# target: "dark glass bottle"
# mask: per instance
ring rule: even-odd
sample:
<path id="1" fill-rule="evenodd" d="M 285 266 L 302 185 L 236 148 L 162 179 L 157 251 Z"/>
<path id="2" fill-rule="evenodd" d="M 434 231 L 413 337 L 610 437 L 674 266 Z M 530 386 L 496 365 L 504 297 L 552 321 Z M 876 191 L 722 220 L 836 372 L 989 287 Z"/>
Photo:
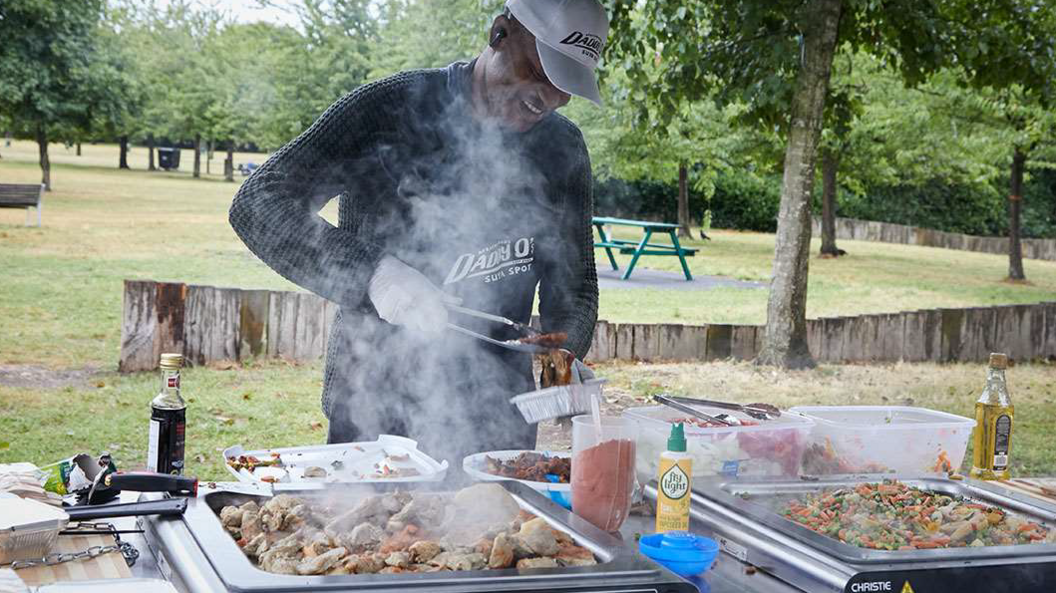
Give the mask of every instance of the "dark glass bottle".
<path id="1" fill-rule="evenodd" d="M 180 370 L 183 364 L 183 355 L 167 353 L 161 355 L 160 365 L 162 377 L 162 384 L 159 394 L 152 400 L 151 409 L 147 465 L 147 470 L 161 473 L 181 475 L 184 469 L 184 459 L 186 428 L 186 404 L 180 393 Z"/>

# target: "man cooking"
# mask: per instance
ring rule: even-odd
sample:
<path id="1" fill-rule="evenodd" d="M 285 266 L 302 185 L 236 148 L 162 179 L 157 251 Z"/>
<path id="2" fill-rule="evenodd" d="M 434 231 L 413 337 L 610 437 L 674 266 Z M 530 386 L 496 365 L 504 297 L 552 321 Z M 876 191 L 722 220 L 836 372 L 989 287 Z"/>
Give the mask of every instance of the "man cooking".
<path id="1" fill-rule="evenodd" d="M 598 294 L 592 243 L 592 176 L 586 147 L 577 126 L 555 112 L 575 94 L 601 105 L 594 70 L 608 32 L 607 16 L 597 0 L 510 0 L 489 29 L 489 44 L 477 58 L 440 69 L 402 72 L 354 90 L 329 107 L 311 127 L 273 155 L 239 190 L 231 206 L 230 223 L 252 252 L 283 276 L 341 306 L 329 338 L 322 401 L 331 443 L 370 440 L 385 432 L 416 438 L 427 453 L 456 463 L 461 456 L 482 450 L 535 448 L 536 426 L 526 424 L 508 398 L 535 389 L 530 355 L 493 346 L 447 329 L 449 322 L 502 341 L 520 337 L 508 327 L 451 311 L 454 304 L 527 323 L 538 285 L 538 307 L 544 332 L 567 332 L 565 347 L 580 360 L 589 348 L 597 315 Z M 317 214 L 335 196 L 339 198 L 339 223 L 335 228 Z"/>

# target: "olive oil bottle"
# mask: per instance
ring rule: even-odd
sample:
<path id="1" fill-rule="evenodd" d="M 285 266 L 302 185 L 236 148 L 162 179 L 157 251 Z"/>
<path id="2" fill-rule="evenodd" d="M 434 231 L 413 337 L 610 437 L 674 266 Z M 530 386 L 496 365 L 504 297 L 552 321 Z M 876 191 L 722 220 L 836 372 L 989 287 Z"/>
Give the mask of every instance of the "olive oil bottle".
<path id="1" fill-rule="evenodd" d="M 1009 478 L 1009 456 L 1013 424 L 1014 408 L 1009 395 L 1005 379 L 1005 370 L 1007 366 L 1007 355 L 993 352 L 990 356 L 986 387 L 976 404 L 976 426 L 973 438 L 973 466 L 969 475 L 974 478 L 988 480 L 1003 480 Z"/>

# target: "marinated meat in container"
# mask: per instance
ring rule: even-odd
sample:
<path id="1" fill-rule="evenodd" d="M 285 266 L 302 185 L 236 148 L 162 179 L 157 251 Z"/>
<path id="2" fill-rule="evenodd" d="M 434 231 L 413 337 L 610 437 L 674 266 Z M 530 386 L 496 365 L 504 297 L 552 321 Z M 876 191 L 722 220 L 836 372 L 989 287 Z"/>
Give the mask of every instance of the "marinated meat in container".
<path id="1" fill-rule="evenodd" d="M 708 415 L 719 417 L 735 424 L 729 427 L 686 417 L 685 413 L 663 406 L 654 406 L 631 408 L 624 411 L 624 417 L 635 421 L 640 427 L 637 450 L 637 470 L 640 482 L 644 483 L 656 476 L 659 468 L 659 457 L 666 447 L 672 423 L 684 422 L 688 454 L 692 456 L 693 477 L 721 475 L 732 477 L 798 477 L 802 458 L 813 424 L 811 420 L 795 413 L 784 413 L 779 417 L 762 420 L 755 419 L 744 413 L 711 406 L 693 406 Z"/>

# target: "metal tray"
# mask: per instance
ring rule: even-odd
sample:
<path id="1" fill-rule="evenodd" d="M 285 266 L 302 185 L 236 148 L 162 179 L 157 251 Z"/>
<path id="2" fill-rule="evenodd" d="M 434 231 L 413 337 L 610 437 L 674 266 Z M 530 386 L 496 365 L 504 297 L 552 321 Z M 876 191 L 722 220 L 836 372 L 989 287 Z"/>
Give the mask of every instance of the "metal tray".
<path id="1" fill-rule="evenodd" d="M 1056 544 L 1033 544 L 892 551 L 857 547 L 815 532 L 783 517 L 774 510 L 773 503 L 783 499 L 830 489 L 852 487 L 863 482 L 874 482 L 878 480 L 858 476 L 844 477 L 811 481 L 794 480 L 754 481 L 731 481 L 707 484 L 694 488 L 695 493 L 717 501 L 762 524 L 811 547 L 844 561 L 859 564 L 916 562 L 950 560 L 988 560 L 1009 557 L 1053 556 L 1056 552 Z M 953 496 L 957 495 L 1009 511 L 1042 524 L 1051 529 L 1056 529 L 1056 506 L 1029 499 L 984 482 L 972 480 L 955 481 L 943 478 L 929 478 L 889 476 L 911 486 Z M 772 506 L 762 505 L 761 501 L 770 501 Z"/>
<path id="2" fill-rule="evenodd" d="M 254 494 L 244 488 L 235 491 L 219 490 L 202 495 L 192 501 L 182 519 L 194 541 L 188 542 L 166 542 L 168 546 L 195 545 L 203 552 L 213 571 L 229 590 L 242 592 L 339 590 L 356 591 L 383 591 L 417 589 L 431 591 L 569 590 L 587 588 L 613 590 L 692 591 L 692 587 L 668 571 L 636 553 L 625 543 L 564 509 L 530 488 L 515 482 L 499 482 L 525 510 L 545 520 L 553 527 L 569 534 L 578 544 L 592 551 L 600 562 L 596 566 L 522 570 L 515 569 L 415 574 L 374 575 L 304 576 L 271 574 L 255 567 L 221 525 L 217 514 L 223 506 L 268 498 L 266 494 Z M 331 497 L 338 493 L 350 496 L 378 493 L 379 489 L 366 485 L 331 487 L 325 495 Z M 284 487 L 281 492 L 306 498 L 320 496 L 319 490 Z"/>

